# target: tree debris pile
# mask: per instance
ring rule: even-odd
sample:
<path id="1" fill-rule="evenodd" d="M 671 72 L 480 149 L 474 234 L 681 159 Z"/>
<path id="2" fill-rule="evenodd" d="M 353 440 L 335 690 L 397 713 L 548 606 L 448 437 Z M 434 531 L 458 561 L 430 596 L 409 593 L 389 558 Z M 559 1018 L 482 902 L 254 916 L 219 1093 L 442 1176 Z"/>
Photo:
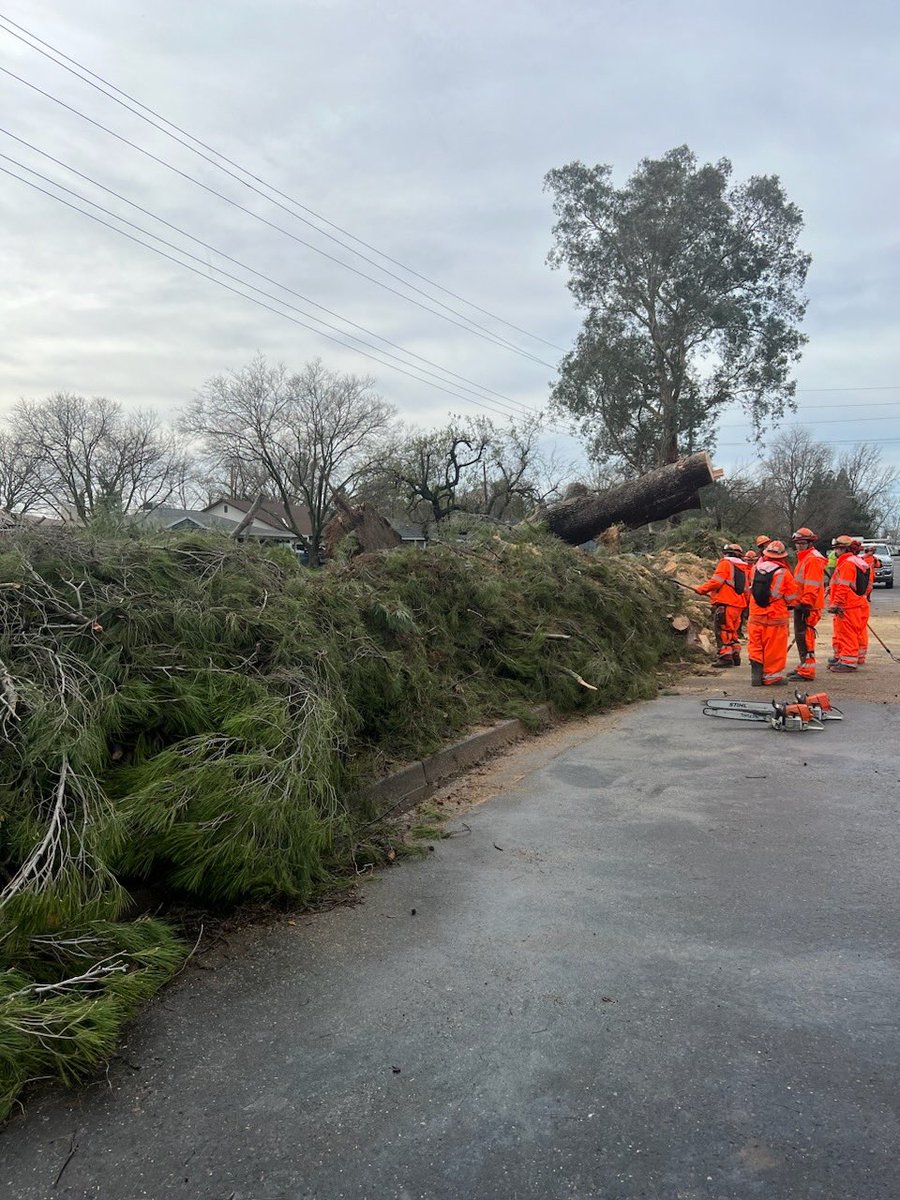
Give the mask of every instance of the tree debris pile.
<path id="1" fill-rule="evenodd" d="M 679 645 L 665 617 L 678 599 L 658 572 L 637 558 L 587 556 L 535 531 L 504 537 L 485 529 L 475 544 L 368 555 L 318 573 L 305 570 L 286 551 L 191 535 L 166 539 L 37 526 L 0 532 L 0 1111 L 5 1111 L 25 1081 L 50 1075 L 76 1081 L 111 1053 L 123 1021 L 174 972 L 187 951 L 174 930 L 161 920 L 127 919 L 128 887 L 141 880 L 205 904 L 278 897 L 302 904 L 352 861 L 360 829 L 378 815 L 366 810 L 362 785 L 392 764 L 431 752 L 460 728 L 494 717 L 525 714 L 540 700 L 570 711 L 653 694 L 655 666 Z"/>

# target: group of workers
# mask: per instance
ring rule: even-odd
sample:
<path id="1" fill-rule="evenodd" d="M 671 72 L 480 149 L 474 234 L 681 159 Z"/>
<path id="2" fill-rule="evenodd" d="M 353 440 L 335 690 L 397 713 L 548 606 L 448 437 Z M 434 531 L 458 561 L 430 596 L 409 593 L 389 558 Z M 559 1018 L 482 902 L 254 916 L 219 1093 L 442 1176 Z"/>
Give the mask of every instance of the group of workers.
<path id="1" fill-rule="evenodd" d="M 863 541 L 847 534 L 836 537 L 832 544 L 836 559 L 828 577 L 829 561 L 816 548 L 817 535 L 804 526 L 792 534 L 797 563 L 792 571 L 784 543 L 761 534 L 756 540 L 756 549 L 744 552 L 740 545 L 728 543 L 712 577 L 696 588 L 697 593 L 710 596 L 718 656 L 714 665 L 724 668 L 741 665 L 741 638 L 745 620 L 752 686 L 774 686 L 790 681 L 812 681 L 816 672 L 816 629 L 827 600 L 827 609 L 833 616 L 833 652 L 826 665 L 831 672 L 854 672 L 866 662 L 870 599 L 875 577 L 875 557 L 863 551 Z M 787 674 L 790 617 L 800 663 Z"/>

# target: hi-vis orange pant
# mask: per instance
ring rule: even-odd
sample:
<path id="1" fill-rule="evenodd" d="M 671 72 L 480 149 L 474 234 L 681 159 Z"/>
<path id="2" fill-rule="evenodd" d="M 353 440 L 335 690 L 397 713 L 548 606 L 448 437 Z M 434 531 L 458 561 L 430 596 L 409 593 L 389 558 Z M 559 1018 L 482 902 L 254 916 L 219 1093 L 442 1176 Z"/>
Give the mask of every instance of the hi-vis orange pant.
<path id="1" fill-rule="evenodd" d="M 751 662 L 761 663 L 763 668 L 763 683 L 767 685 L 778 683 L 784 680 L 787 662 L 788 642 L 788 618 L 761 618 L 751 615 L 748 624 L 748 657 Z"/>
<path id="2" fill-rule="evenodd" d="M 738 661 L 740 652 L 739 631 L 744 608 L 733 605 L 717 604 L 713 606 L 713 624 L 717 645 L 719 658 Z"/>
<path id="3" fill-rule="evenodd" d="M 844 609 L 843 615 L 834 614 L 833 645 L 836 659 L 840 664 L 856 668 L 860 662 L 865 662 L 868 639 L 867 623 L 869 612 L 868 603 Z"/>
<path id="4" fill-rule="evenodd" d="M 794 610 L 794 629 L 795 641 L 800 660 L 796 674 L 805 679 L 810 680 L 815 679 L 816 659 L 815 653 L 816 641 L 816 627 L 822 613 L 817 609 L 811 609 L 807 612 L 803 612 L 799 608 Z"/>

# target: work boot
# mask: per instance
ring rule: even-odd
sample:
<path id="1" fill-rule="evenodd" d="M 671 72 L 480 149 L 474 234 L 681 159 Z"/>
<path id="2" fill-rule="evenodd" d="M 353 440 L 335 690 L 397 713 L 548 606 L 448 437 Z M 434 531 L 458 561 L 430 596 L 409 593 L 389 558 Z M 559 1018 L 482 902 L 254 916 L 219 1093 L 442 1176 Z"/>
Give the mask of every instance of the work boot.
<path id="1" fill-rule="evenodd" d="M 827 670 L 837 673 L 853 673 L 858 669 L 854 666 L 838 662 L 829 665 Z"/>
<path id="2" fill-rule="evenodd" d="M 839 658 L 836 656 L 832 656 L 828 658 L 827 663 L 830 666 L 839 662 Z"/>
<path id="3" fill-rule="evenodd" d="M 751 668 L 751 686 L 755 687 L 759 686 L 763 686 L 763 664 L 751 660 L 750 664 Z"/>
<path id="4" fill-rule="evenodd" d="M 733 665 L 736 667 L 740 667 L 741 663 L 741 659 L 739 651 L 734 651 L 732 658 Z"/>
<path id="5" fill-rule="evenodd" d="M 712 665 L 716 668 L 731 668 L 734 664 L 731 659 L 717 658 Z"/>

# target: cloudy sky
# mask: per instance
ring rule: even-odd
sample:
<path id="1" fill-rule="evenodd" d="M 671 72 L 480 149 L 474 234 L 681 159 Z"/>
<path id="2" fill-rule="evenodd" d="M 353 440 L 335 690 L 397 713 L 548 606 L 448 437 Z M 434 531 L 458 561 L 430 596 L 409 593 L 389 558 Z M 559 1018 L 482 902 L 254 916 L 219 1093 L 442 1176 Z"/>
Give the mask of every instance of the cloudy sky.
<path id="1" fill-rule="evenodd" d="M 105 395 L 171 415 L 212 374 L 245 364 L 257 350 L 294 368 L 316 355 L 339 368 L 371 374 L 405 419 L 434 425 L 452 412 L 519 412 L 544 406 L 555 365 L 580 324 L 561 275 L 545 266 L 553 216 L 541 182 L 547 170 L 575 159 L 611 163 L 622 181 L 640 159 L 687 142 L 702 160 L 732 158 L 736 177 L 775 172 L 807 217 L 803 246 L 812 253 L 807 351 L 797 373 L 800 420 L 838 448 L 862 439 L 879 443 L 887 460 L 900 463 L 900 170 L 900 8 L 894 0 L 763 0 L 739 7 L 720 0 L 509 0 L 490 6 L 479 0 L 191 0 L 118 0 L 5 0 L 0 9 L 0 166 L 84 209 L 89 199 L 196 256 L 153 244 L 194 268 L 194 273 L 0 172 L 0 416 L 18 399 L 62 390 Z M 27 45 L 24 30 L 101 77 L 285 194 L 280 207 L 214 167 Z M 400 358 L 416 380 L 309 330 L 315 316 Z M 717 461 L 726 466 L 752 459 L 740 411 L 724 416 Z M 272 312 L 222 288 L 214 264 L 268 292 Z M 462 377 L 430 387 L 423 358 Z M 11 159 L 84 197 L 61 192 Z"/>

